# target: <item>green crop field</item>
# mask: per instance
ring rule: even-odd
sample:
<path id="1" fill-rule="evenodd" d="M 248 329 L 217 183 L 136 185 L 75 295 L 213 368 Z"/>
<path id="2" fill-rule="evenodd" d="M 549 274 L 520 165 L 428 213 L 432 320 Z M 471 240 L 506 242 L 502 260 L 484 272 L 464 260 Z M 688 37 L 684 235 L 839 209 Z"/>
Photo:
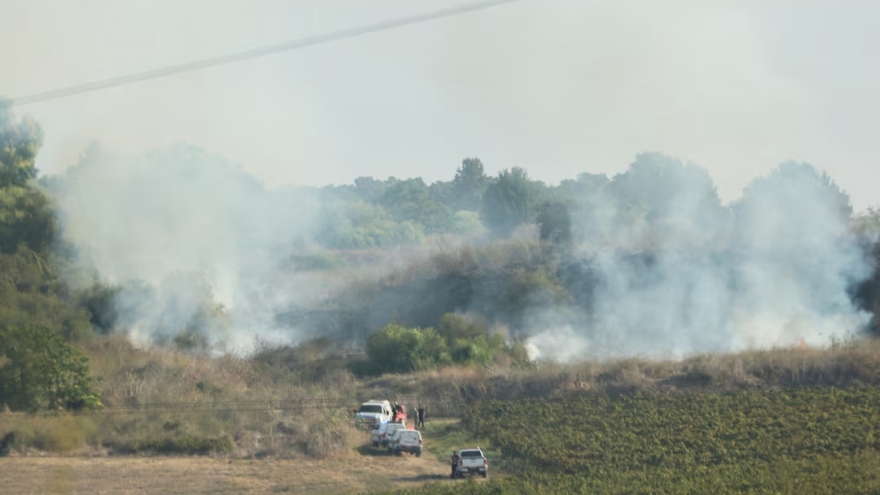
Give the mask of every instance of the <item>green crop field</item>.
<path id="1" fill-rule="evenodd" d="M 657 494 L 880 494 L 880 390 L 872 388 L 805 388 L 785 391 L 747 390 L 722 394 L 686 393 L 593 399 L 529 400 L 518 402 L 484 402 L 471 409 L 462 424 L 474 434 L 488 439 L 520 476 L 480 483 L 443 484 L 394 493 L 433 494 L 471 493 L 502 494 L 512 493 Z"/>

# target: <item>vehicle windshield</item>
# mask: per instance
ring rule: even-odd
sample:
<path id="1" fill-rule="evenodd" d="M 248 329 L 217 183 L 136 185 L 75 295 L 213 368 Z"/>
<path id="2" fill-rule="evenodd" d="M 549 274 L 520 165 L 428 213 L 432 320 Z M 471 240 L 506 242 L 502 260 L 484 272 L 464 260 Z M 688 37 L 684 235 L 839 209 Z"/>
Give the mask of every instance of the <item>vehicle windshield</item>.
<path id="1" fill-rule="evenodd" d="M 481 451 L 477 450 L 470 450 L 466 451 L 462 451 L 461 453 L 461 457 L 463 458 L 476 457 L 483 457 L 483 455 Z"/>
<path id="2" fill-rule="evenodd" d="M 359 408 L 358 413 L 377 413 L 382 414 L 382 405 L 363 405 Z"/>

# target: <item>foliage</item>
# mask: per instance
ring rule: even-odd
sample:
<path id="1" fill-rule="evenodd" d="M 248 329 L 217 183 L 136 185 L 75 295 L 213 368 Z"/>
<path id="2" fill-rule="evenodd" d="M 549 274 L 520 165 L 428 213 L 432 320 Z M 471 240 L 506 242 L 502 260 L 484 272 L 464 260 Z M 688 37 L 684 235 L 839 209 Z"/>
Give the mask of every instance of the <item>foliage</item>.
<path id="1" fill-rule="evenodd" d="M 461 167 L 458 168 L 452 182 L 452 190 L 457 208 L 465 210 L 479 210 L 481 206 L 484 193 L 490 182 L 490 178 L 486 176 L 483 164 L 480 159 L 474 157 L 463 160 Z"/>
<path id="2" fill-rule="evenodd" d="M 450 364 L 474 364 L 488 366 L 501 356 L 511 355 L 512 351 L 501 334 L 490 334 L 485 322 L 469 319 L 453 314 L 446 314 L 441 318 L 436 330 L 432 328 L 407 328 L 399 324 L 389 324 L 369 337 L 367 343 L 367 353 L 368 363 L 357 363 L 357 370 L 363 373 L 400 373 L 428 369 Z"/>
<path id="3" fill-rule="evenodd" d="M 117 453 L 128 454 L 150 452 L 161 454 L 183 454 L 187 455 L 229 452 L 235 448 L 235 442 L 232 436 L 224 435 L 217 437 L 208 437 L 189 435 L 167 436 L 163 438 L 154 438 L 137 440 L 130 443 L 113 446 Z"/>
<path id="4" fill-rule="evenodd" d="M 0 104 L 0 189 L 17 186 L 23 186 L 36 177 L 35 159 L 38 151 L 42 144 L 43 135 L 40 126 L 33 120 L 28 118 L 22 119 L 17 119 L 12 110 L 12 106 Z"/>
<path id="5" fill-rule="evenodd" d="M 22 244 L 34 251 L 45 254 L 52 242 L 55 229 L 55 219 L 48 196 L 32 182 L 37 174 L 35 163 L 36 155 L 42 143 L 42 130 L 32 119 L 17 119 L 9 106 L 0 106 L 0 253 L 14 254 Z"/>
<path id="6" fill-rule="evenodd" d="M 453 362 L 461 364 L 476 364 L 487 366 L 493 363 L 498 356 L 509 352 L 503 336 L 499 334 L 490 334 L 485 321 L 466 318 L 450 313 L 442 317 L 438 326 L 438 332 L 445 338 Z"/>
<path id="7" fill-rule="evenodd" d="M 33 325 L 48 329 L 71 341 L 84 341 L 92 335 L 88 312 L 73 305 L 67 289 L 54 274 L 51 263 L 38 254 L 22 246 L 16 254 L 0 254 L 0 329 Z"/>
<path id="8" fill-rule="evenodd" d="M 407 328 L 397 324 L 390 324 L 369 337 L 367 343 L 367 355 L 377 371 L 382 372 L 400 373 L 429 368 L 451 362 L 446 343 L 434 329 Z"/>
<path id="9" fill-rule="evenodd" d="M 23 245 L 38 253 L 47 253 L 53 242 L 56 229 L 56 218 L 49 199 L 45 192 L 33 184 L 21 186 L 16 184 L 0 188 L 0 253 L 10 254 L 16 252 L 19 247 Z"/>
<path id="10" fill-rule="evenodd" d="M 540 229 L 539 234 L 541 240 L 549 242 L 556 245 L 565 245 L 570 244 L 572 240 L 571 219 L 568 206 L 564 203 L 558 202 L 546 203 L 536 219 Z"/>
<path id="11" fill-rule="evenodd" d="M 0 369 L 0 402 L 14 410 L 35 411 L 39 409 L 93 409 L 101 405 L 98 395 L 92 391 L 89 381 L 88 359 L 77 350 L 65 342 L 59 333 L 36 326 L 0 328 L 0 358 L 2 362 Z"/>
<path id="12" fill-rule="evenodd" d="M 644 212 L 648 222 L 685 220 L 699 226 L 706 226 L 717 220 L 723 209 L 714 184 L 706 169 L 656 153 L 644 153 L 638 155 L 635 161 L 625 173 L 615 176 L 608 186 L 608 192 L 619 205 Z"/>
<path id="13" fill-rule="evenodd" d="M 416 489 L 387 492 L 397 494 L 541 494 L 562 493 L 585 494 L 762 494 L 795 493 L 807 495 L 831 493 L 858 494 L 880 491 L 880 438 L 878 430 L 880 391 L 874 388 L 805 388 L 784 391 L 752 390 L 722 394 L 692 393 L 557 400 L 529 400 L 518 402 L 489 401 L 478 404 L 469 411 L 464 422 L 474 436 L 487 438 L 519 476 L 478 483 L 435 484 Z"/>
<path id="14" fill-rule="evenodd" d="M 417 225 L 422 225 L 427 233 L 447 232 L 451 223 L 451 211 L 444 205 L 432 197 L 428 188 L 422 179 L 418 178 L 392 182 L 386 186 L 379 201 L 379 205 L 389 212 L 392 218 L 398 222 L 410 222 Z"/>
<path id="15" fill-rule="evenodd" d="M 384 248 L 396 245 L 417 243 L 424 239 L 424 226 L 410 221 L 396 222 L 382 206 L 369 204 L 359 201 L 331 204 L 324 213 L 325 221 L 323 229 L 317 237 L 325 246 L 341 249 L 358 248 Z"/>
<path id="16" fill-rule="evenodd" d="M 776 459 L 810 459 L 817 456 L 880 450 L 877 419 L 880 408 L 880 391 L 872 388 L 835 389 L 830 387 L 797 389 L 783 392 L 752 390 L 722 394 L 687 394 L 626 396 L 618 398 L 574 399 L 557 401 L 529 400 L 517 403 L 490 402 L 479 405 L 467 418 L 467 423 L 476 433 L 487 436 L 507 455 L 520 459 L 531 469 L 597 475 L 613 470 L 628 470 L 658 467 L 687 472 L 697 469 L 758 459 L 769 461 Z"/>
<path id="17" fill-rule="evenodd" d="M 524 223 L 533 221 L 536 213 L 537 195 L 536 187 L 524 169 L 517 167 L 502 170 L 486 189 L 483 198 L 481 217 L 488 228 L 497 234 L 503 236 L 509 235 L 515 228 Z"/>

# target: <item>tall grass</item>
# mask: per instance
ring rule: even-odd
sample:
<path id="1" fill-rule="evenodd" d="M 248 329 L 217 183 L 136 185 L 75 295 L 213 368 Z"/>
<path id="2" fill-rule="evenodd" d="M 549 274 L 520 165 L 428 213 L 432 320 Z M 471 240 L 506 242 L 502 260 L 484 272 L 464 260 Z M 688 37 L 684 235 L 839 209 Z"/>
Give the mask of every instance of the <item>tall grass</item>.
<path id="1" fill-rule="evenodd" d="M 631 359 L 570 364 L 544 363 L 528 370 L 498 362 L 492 369 L 480 366 L 454 367 L 414 373 L 358 379 L 346 370 L 347 359 L 333 354 L 327 346 L 315 342 L 297 347 L 267 348 L 249 358 L 195 356 L 165 348 L 138 349 L 120 336 L 101 337 L 88 348 L 96 388 L 102 393 L 105 410 L 93 414 L 76 416 L 47 414 L 30 416 L 0 412 L 0 438 L 9 454 L 26 454 L 33 451 L 110 453 L 143 452 L 202 453 L 212 451 L 240 457 L 335 457 L 347 455 L 363 441 L 363 433 L 354 430 L 351 409 L 366 399 L 387 399 L 403 403 L 412 411 L 418 404 L 427 408 L 429 418 L 460 416 L 470 404 L 486 399 L 511 400 L 530 398 L 597 397 L 637 394 L 641 392 L 668 393 L 749 389 L 778 389 L 811 386 L 880 386 L 880 341 L 868 340 L 839 343 L 825 349 L 768 349 L 721 355 L 699 355 L 680 360 Z"/>

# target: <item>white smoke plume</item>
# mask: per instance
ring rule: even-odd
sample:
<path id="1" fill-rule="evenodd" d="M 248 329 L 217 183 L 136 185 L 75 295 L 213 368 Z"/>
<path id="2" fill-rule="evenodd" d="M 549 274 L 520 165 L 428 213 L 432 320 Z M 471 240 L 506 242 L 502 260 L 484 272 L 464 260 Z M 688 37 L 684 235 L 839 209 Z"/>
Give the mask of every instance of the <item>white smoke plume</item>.
<path id="1" fill-rule="evenodd" d="M 256 337 L 268 342 L 286 342 L 296 337 L 274 325 L 275 308 L 307 296 L 307 289 L 280 285 L 278 272 L 288 267 L 292 250 L 304 243 L 314 217 L 314 201 L 307 196 L 286 191 L 269 190 L 231 163 L 189 146 L 178 146 L 140 156 L 117 155 L 92 148 L 59 181 L 57 195 L 65 240 L 75 246 L 80 263 L 93 269 L 99 281 L 124 287 L 115 299 L 120 328 L 136 341 L 147 343 L 173 338 L 184 329 L 194 327 L 202 331 L 212 347 L 221 345 L 234 351 L 246 351 Z"/>
<path id="2" fill-rule="evenodd" d="M 590 296 L 591 310 L 573 322 L 558 323 L 546 310 L 536 309 L 531 315 L 529 340 L 537 356 L 562 360 L 633 355 L 664 356 L 797 345 L 823 346 L 833 338 L 844 339 L 860 331 L 871 317 L 854 306 L 849 293 L 854 285 L 870 276 L 872 267 L 849 228 L 851 211 L 847 197 L 828 178 L 806 164 L 784 163 L 769 176 L 753 181 L 738 202 L 723 208 L 706 171 L 656 154 L 641 155 L 628 172 L 614 178 L 606 187 L 602 201 L 590 200 L 587 207 L 572 213 L 573 228 L 582 261 L 597 282 Z"/>

